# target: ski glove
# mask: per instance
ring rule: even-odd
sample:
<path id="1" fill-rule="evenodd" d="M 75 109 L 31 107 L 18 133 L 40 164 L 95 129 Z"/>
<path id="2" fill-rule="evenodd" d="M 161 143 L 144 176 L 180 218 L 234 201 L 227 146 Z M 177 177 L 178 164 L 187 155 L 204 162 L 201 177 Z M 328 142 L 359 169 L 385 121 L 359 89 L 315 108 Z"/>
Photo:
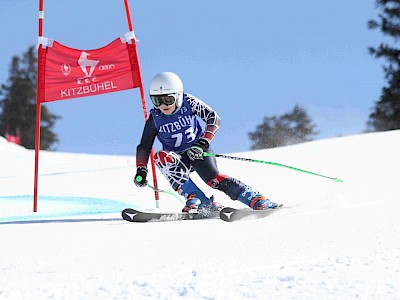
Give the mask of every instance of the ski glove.
<path id="1" fill-rule="evenodd" d="M 196 143 L 192 145 L 192 147 L 188 149 L 186 153 L 190 160 L 194 161 L 197 160 L 203 160 L 203 154 L 209 147 L 209 141 L 204 138 L 200 138 Z"/>
<path id="2" fill-rule="evenodd" d="M 147 167 L 143 166 L 141 166 L 137 168 L 137 172 L 134 178 L 134 182 L 137 187 L 144 187 L 146 186 L 148 182 L 146 179 L 148 171 Z"/>

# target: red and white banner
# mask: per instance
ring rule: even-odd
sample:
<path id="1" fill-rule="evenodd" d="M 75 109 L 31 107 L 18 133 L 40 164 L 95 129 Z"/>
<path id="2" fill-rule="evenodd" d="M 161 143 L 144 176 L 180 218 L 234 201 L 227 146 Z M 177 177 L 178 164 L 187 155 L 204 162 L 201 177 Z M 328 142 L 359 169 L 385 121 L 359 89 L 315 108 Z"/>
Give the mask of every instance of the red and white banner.
<path id="1" fill-rule="evenodd" d="M 40 78 L 38 100 L 41 102 L 47 102 L 95 95 L 139 87 L 141 83 L 139 66 L 136 53 L 136 45 L 123 42 L 119 38 L 102 48 L 91 50 L 79 50 L 67 47 L 55 41 L 50 41 L 45 49 L 39 52 L 42 56 L 41 64 L 38 70 L 41 74 Z"/>

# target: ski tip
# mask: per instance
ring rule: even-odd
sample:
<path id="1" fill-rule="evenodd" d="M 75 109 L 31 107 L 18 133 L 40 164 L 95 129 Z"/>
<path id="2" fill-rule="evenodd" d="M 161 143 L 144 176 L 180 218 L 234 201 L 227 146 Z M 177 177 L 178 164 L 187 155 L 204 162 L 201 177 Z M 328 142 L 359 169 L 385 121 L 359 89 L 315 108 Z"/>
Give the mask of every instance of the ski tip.
<path id="1" fill-rule="evenodd" d="M 220 218 L 224 221 L 229 222 L 235 221 L 232 218 L 232 216 L 236 209 L 229 207 L 224 207 L 219 213 Z"/>
<path id="2" fill-rule="evenodd" d="M 121 213 L 121 217 L 125 220 L 131 222 L 133 221 L 136 214 L 135 210 L 134 210 L 130 208 L 128 208 L 124 209 Z"/>
<path id="3" fill-rule="evenodd" d="M 121 213 L 122 218 L 126 221 L 131 222 L 147 222 L 151 219 L 144 217 L 141 212 L 131 208 L 125 208 Z"/>
<path id="4" fill-rule="evenodd" d="M 279 210 L 278 208 L 273 209 L 257 210 L 247 209 L 249 208 L 243 209 L 237 209 L 228 207 L 224 207 L 220 212 L 220 219 L 227 222 L 232 222 L 242 220 L 250 220 L 264 218 L 275 212 Z"/>

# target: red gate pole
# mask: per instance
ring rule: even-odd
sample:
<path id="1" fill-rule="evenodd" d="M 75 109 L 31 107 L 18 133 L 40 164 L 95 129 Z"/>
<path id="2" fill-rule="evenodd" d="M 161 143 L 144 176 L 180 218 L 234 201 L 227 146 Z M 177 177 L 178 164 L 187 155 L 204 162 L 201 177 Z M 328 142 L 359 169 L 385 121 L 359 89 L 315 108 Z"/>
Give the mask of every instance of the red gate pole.
<path id="1" fill-rule="evenodd" d="M 41 79 L 41 74 L 40 69 L 42 61 L 42 56 L 41 54 L 43 49 L 39 42 L 38 46 L 37 75 L 36 103 L 36 117 L 35 140 L 35 159 L 34 182 L 34 195 L 33 212 L 37 212 L 38 192 L 38 177 L 39 159 L 40 141 L 41 107 L 41 102 L 39 98 L 40 85 Z M 39 0 L 39 4 L 38 27 L 38 40 L 43 36 L 43 30 L 44 8 L 44 0 Z"/>
<path id="2" fill-rule="evenodd" d="M 140 84 L 140 93 L 142 102 L 142 106 L 144 114 L 144 118 L 146 122 L 148 118 L 148 111 L 147 109 L 145 96 L 142 78 L 140 65 L 138 56 L 137 54 L 136 43 L 135 39 L 131 39 L 135 49 L 135 53 L 139 68 Z M 154 149 L 152 149 L 150 154 L 150 158 L 153 176 L 153 184 L 156 189 L 158 189 L 158 184 L 157 180 L 155 164 L 154 159 Z M 133 28 L 128 1 L 129 0 L 124 0 L 125 8 L 126 13 L 127 17 L 129 31 L 132 32 L 134 31 Z M 156 207 L 159 208 L 159 192 L 156 190 L 154 190 Z"/>

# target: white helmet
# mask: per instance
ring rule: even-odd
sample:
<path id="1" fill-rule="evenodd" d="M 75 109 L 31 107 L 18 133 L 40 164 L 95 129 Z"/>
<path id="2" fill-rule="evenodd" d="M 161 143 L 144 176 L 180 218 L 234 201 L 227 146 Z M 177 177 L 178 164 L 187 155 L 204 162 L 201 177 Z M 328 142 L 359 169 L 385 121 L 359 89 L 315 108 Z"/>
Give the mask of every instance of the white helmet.
<path id="1" fill-rule="evenodd" d="M 178 108 L 182 105 L 183 97 L 183 84 L 181 80 L 177 74 L 170 72 L 163 72 L 158 74 L 151 80 L 150 85 L 150 96 L 153 103 L 157 108 L 161 103 L 157 101 L 157 97 L 153 97 L 151 96 L 165 95 L 169 95 L 174 97 Z M 172 103 L 168 105 L 172 105 Z"/>

